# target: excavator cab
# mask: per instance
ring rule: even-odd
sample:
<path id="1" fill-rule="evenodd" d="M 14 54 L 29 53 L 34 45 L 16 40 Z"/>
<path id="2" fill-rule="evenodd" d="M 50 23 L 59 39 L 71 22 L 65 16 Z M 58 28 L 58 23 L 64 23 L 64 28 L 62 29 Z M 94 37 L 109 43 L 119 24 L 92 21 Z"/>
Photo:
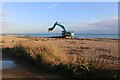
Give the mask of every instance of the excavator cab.
<path id="1" fill-rule="evenodd" d="M 75 35 L 74 34 L 73 32 L 66 32 L 62 31 L 62 36 L 64 36 L 66 38 L 71 38 Z"/>

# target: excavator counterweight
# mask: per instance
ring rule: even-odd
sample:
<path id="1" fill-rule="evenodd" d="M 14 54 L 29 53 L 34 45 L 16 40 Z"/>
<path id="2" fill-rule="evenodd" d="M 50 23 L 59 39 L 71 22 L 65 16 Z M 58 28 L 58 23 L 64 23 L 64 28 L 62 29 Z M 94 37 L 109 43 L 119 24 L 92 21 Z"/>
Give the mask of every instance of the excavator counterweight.
<path id="1" fill-rule="evenodd" d="M 67 32 L 64 26 L 61 24 L 57 22 L 56 21 L 52 28 L 48 28 L 49 33 L 51 31 L 57 26 L 61 27 L 63 29 L 62 34 L 62 36 L 60 37 L 67 38 L 71 38 L 75 35 L 74 34 L 73 32 Z"/>

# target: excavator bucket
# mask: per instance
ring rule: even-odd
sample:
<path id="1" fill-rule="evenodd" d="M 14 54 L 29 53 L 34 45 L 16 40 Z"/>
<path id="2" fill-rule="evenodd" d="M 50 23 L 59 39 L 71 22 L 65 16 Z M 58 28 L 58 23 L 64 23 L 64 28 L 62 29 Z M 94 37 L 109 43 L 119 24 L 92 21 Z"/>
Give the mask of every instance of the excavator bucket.
<path id="1" fill-rule="evenodd" d="M 48 28 L 48 32 L 52 31 L 52 28 Z"/>

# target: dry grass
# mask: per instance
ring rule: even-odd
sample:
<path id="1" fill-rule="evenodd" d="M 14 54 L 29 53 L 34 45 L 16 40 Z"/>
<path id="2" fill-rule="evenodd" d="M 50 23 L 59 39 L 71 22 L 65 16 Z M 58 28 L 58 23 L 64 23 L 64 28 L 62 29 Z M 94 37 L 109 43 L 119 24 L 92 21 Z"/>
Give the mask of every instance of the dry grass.
<path id="1" fill-rule="evenodd" d="M 66 53 L 61 51 L 61 50 L 55 47 L 56 46 L 51 46 L 50 44 L 46 43 L 47 44 L 40 42 L 42 43 L 37 43 L 30 41 L 31 42 L 17 44 L 14 48 L 15 50 L 19 50 L 20 49 L 22 51 L 21 49 L 25 49 L 26 51 L 24 52 L 28 55 L 30 55 L 33 59 L 37 58 L 35 57 L 38 56 L 38 55 L 42 57 L 42 61 L 45 63 L 47 63 L 57 65 L 61 63 L 65 63 L 69 60 L 67 60 L 68 58 L 66 57 L 68 57 Z"/>
<path id="2" fill-rule="evenodd" d="M 41 66 L 41 65 L 52 71 L 55 71 L 56 74 L 56 72 L 61 73 L 68 76 L 75 76 L 79 75 L 79 71 L 88 71 L 88 66 L 84 64 L 79 64 L 78 62 L 80 61 L 77 61 L 77 57 L 74 55 L 67 54 L 67 53 L 62 51 L 62 49 L 59 49 L 54 46 L 49 45 L 51 44 L 45 43 L 47 44 L 40 42 L 42 43 L 38 43 L 30 41 L 31 42 L 20 43 L 13 47 L 13 48 L 12 52 L 10 56 L 15 56 L 13 57 L 17 58 L 25 60 L 23 59 L 29 59 L 34 61 L 35 63 L 36 61 L 36 64 Z M 66 73 L 63 72 L 66 71 Z"/>
<path id="3" fill-rule="evenodd" d="M 21 58 L 25 59 L 29 59 L 34 61 L 38 65 L 43 66 L 49 70 L 54 71 L 57 73 L 61 73 L 61 74 L 69 76 L 81 77 L 87 77 L 85 76 L 89 74 L 88 73 L 93 71 L 93 72 L 97 70 L 99 71 L 103 71 L 102 75 L 104 72 L 104 70 L 120 70 L 118 63 L 119 57 L 118 59 L 117 52 L 118 54 L 117 42 L 113 41 L 109 42 L 110 41 L 106 41 L 82 40 L 75 40 L 57 39 L 58 40 L 53 39 L 49 39 L 45 38 L 46 39 L 38 38 L 33 38 L 29 37 L 29 38 L 26 42 L 26 39 L 22 40 L 22 38 L 19 38 L 15 39 L 15 41 L 10 44 L 6 39 L 4 39 L 6 43 L 4 43 L 4 46 L 10 47 L 12 50 L 11 55 L 21 59 Z M 114 76 L 112 72 L 112 76 L 111 75 L 111 74 L 107 77 L 113 76 Z M 108 76 L 108 73 L 107 74 Z"/>

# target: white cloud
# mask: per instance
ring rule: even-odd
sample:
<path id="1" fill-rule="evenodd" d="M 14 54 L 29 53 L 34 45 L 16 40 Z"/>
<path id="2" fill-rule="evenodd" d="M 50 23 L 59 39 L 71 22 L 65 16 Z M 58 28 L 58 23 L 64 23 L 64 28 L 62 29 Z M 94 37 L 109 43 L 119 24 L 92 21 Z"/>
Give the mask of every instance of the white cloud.
<path id="1" fill-rule="evenodd" d="M 74 30 L 75 32 L 90 33 L 101 33 L 99 34 L 103 33 L 107 33 L 110 34 L 110 33 L 114 34 L 115 33 L 116 34 L 118 30 L 118 18 L 117 17 L 113 17 L 111 18 L 99 21 L 89 22 L 84 23 L 86 22 L 81 23 L 83 22 L 79 23 L 66 24 L 67 29 L 70 30 Z"/>
<path id="2" fill-rule="evenodd" d="M 117 27 L 118 23 L 118 19 L 114 17 L 113 18 L 105 20 L 100 21 L 95 23 L 91 23 L 91 25 L 96 27 L 97 28 L 117 28 L 118 26 Z"/>
<path id="3" fill-rule="evenodd" d="M 0 12 L 0 18 L 2 16 L 2 12 Z"/>

